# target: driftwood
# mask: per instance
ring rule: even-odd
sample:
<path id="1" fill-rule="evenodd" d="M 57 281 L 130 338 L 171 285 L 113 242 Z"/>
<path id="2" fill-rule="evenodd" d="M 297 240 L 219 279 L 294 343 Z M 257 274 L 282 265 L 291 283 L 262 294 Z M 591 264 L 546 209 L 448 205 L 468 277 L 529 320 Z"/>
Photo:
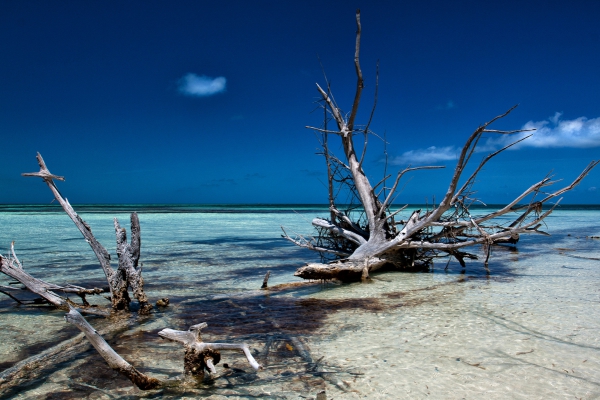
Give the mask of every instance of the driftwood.
<path id="1" fill-rule="evenodd" d="M 117 219 L 114 219 L 114 223 L 117 240 L 118 269 L 114 270 L 110 264 L 110 255 L 104 246 L 99 243 L 92 233 L 90 226 L 77 214 L 66 198 L 63 198 L 53 180 L 64 181 L 64 177 L 50 173 L 40 153 L 37 153 L 37 160 L 40 167 L 40 172 L 21 174 L 25 176 L 40 177 L 48 185 L 54 196 L 82 234 L 96 255 L 105 274 L 110 288 L 112 306 L 113 310 L 128 310 L 131 301 L 127 289 L 131 287 L 134 295 L 140 305 L 139 314 L 148 314 L 152 308 L 143 289 L 142 269 L 139 263 L 141 239 L 139 220 L 136 213 L 131 213 L 131 242 L 127 244 L 127 239 L 125 229 L 121 228 Z"/>
<path id="2" fill-rule="evenodd" d="M 252 367 L 256 370 L 262 369 L 251 354 L 249 347 L 244 343 L 240 344 L 220 343 L 203 343 L 200 336 L 200 330 L 207 326 L 206 322 L 190 327 L 189 331 L 179 331 L 171 329 L 164 329 L 158 333 L 164 338 L 182 343 L 185 348 L 184 369 L 186 374 L 194 377 L 197 381 L 202 382 L 206 370 L 216 375 L 215 365 L 221 360 L 219 350 L 239 350 L 243 351 Z M 172 383 L 163 381 L 149 376 L 140 372 L 113 350 L 97 331 L 73 308 L 65 316 L 66 321 L 78 327 L 85 335 L 89 341 L 112 369 L 117 371 L 128 378 L 139 388 L 143 390 L 151 390 L 166 386 L 172 386 Z"/>
<path id="3" fill-rule="evenodd" d="M 204 378 L 205 371 L 216 374 L 215 365 L 219 363 L 221 357 L 219 350 L 239 350 L 243 351 L 250 365 L 256 370 L 262 369 L 261 365 L 254 359 L 247 344 L 243 343 L 239 344 L 221 343 L 203 343 L 201 337 L 201 330 L 207 326 L 206 322 L 189 327 L 189 331 L 182 331 L 170 329 L 163 329 L 158 334 L 163 338 L 184 344 L 185 352 L 184 370 L 186 374 L 194 377 L 201 382 Z"/>
<path id="4" fill-rule="evenodd" d="M 74 210 L 67 200 L 60 193 L 54 182 L 65 178 L 51 174 L 39 152 L 37 158 L 40 168 L 39 172 L 22 174 L 42 178 L 51 190 L 55 198 L 78 228 L 96 255 L 109 283 L 109 287 L 88 289 L 69 284 L 62 286 L 49 283 L 33 277 L 25 271 L 14 250 L 14 241 L 11 245 L 11 254 L 7 257 L 0 256 L 0 271 L 21 283 L 25 289 L 41 297 L 41 301 L 67 311 L 65 317 L 66 321 L 78 327 L 91 344 L 112 368 L 127 377 L 138 387 L 144 391 L 178 384 L 177 382 L 163 381 L 143 374 L 116 353 L 97 331 L 79 313 L 84 312 L 106 316 L 110 314 L 90 308 L 85 296 L 89 294 L 111 293 L 112 310 L 128 310 L 130 303 L 128 288 L 132 288 L 133 294 L 140 304 L 139 314 L 149 314 L 152 308 L 143 289 L 143 280 L 139 261 L 141 245 L 140 224 L 136 213 L 131 213 L 131 241 L 128 243 L 126 232 L 115 217 L 114 222 L 119 264 L 116 270 L 110 266 L 110 253 L 95 239 L 90 227 Z M 201 381 L 205 370 L 216 373 L 215 365 L 221 360 L 219 350 L 240 350 L 244 352 L 252 367 L 258 371 L 261 367 L 252 356 L 247 344 L 211 343 L 202 343 L 199 330 L 207 324 L 194 325 L 188 332 L 165 329 L 159 333 L 162 337 L 183 343 L 186 349 L 184 367 L 187 374 Z M 0 391 L 4 392 L 27 380 L 36 379 L 37 375 L 29 373 L 33 370 L 40 370 L 57 359 L 66 361 L 75 348 L 79 348 L 84 345 L 83 336 L 77 336 L 38 355 L 22 361 L 0 374 Z M 74 293 L 82 298 L 83 308 L 74 308 L 75 304 L 69 299 L 56 293 Z M 0 290 L 22 305 L 24 302 L 11 293 L 15 288 L 2 286 Z M 169 298 L 159 299 L 157 305 L 163 307 L 168 306 Z M 120 330 L 123 325 L 122 321 L 110 325 Z"/>
<path id="5" fill-rule="evenodd" d="M 487 266 L 493 244 L 501 243 L 517 243 L 520 234 L 531 233 L 548 234 L 537 229 L 560 201 L 559 196 L 575 187 L 599 162 L 593 160 L 572 183 L 561 189 L 547 193 L 546 188 L 557 182 L 547 177 L 531 186 L 503 208 L 478 216 L 473 216 L 468 208 L 476 201 L 472 187 L 478 174 L 489 160 L 523 139 L 517 141 L 485 157 L 471 175 L 463 182 L 462 176 L 483 134 L 513 134 L 524 130 L 503 131 L 488 128 L 491 124 L 509 114 L 514 107 L 477 128 L 470 136 L 462 149 L 450 183 L 442 200 L 430 209 L 415 211 L 407 220 L 395 221 L 399 210 L 391 210 L 401 178 L 407 173 L 415 170 L 443 168 L 436 166 L 408 167 L 398 172 L 391 186 L 385 186 L 392 175 L 387 175 L 376 185 L 372 186 L 363 168 L 363 162 L 367 147 L 368 136 L 374 133 L 368 130 L 375 107 L 366 126 L 357 126 L 355 121 L 364 85 L 359 59 L 361 34 L 360 11 L 356 12 L 357 29 L 354 61 L 357 78 L 356 90 L 351 110 L 347 115 L 337 105 L 327 83 L 327 92 L 317 84 L 317 89 L 322 97 L 325 119 L 323 128 L 307 127 L 322 135 L 323 154 L 326 160 L 328 174 L 330 214 L 329 219 L 316 218 L 311 222 L 317 231 L 317 237 L 291 236 L 284 230 L 283 237 L 296 245 L 319 252 L 328 263 L 312 263 L 299 268 L 294 275 L 307 279 L 337 279 L 348 281 L 365 279 L 369 273 L 385 266 L 399 268 L 428 267 L 435 257 L 455 257 L 464 267 L 464 258 L 478 258 L 461 250 L 470 246 L 483 245 L 486 254 L 485 265 Z M 329 151 L 328 138 L 330 134 L 340 137 L 344 157 L 337 157 Z M 336 193 L 349 193 L 354 202 L 342 212 L 336 205 Z M 517 213 L 516 218 L 510 224 L 499 224 L 493 219 L 510 213 Z M 354 137 L 359 134 L 365 136 L 362 153 L 358 158 Z M 328 117 L 335 122 L 337 129 L 331 130 L 327 128 Z M 557 201 L 545 212 L 542 207 L 551 200 Z M 375 103 L 378 99 L 376 86 Z"/>
<path id="6" fill-rule="evenodd" d="M 1 272 L 23 284 L 27 290 L 38 295 L 47 303 L 51 304 L 60 309 L 68 310 L 70 305 L 76 305 L 67 298 L 61 296 L 54 292 L 59 292 L 75 294 L 82 298 L 84 308 L 89 305 L 85 296 L 88 295 L 95 295 L 107 292 L 108 288 L 96 288 L 88 289 L 69 284 L 62 286 L 49 283 L 36 278 L 26 272 L 16 255 L 14 248 L 14 241 L 11 244 L 11 255 L 7 258 L 0 255 L 0 272 Z M 109 315 L 97 310 L 87 309 L 81 309 L 82 312 L 86 312 L 92 314 Z M 15 297 L 7 291 L 2 291 L 18 302 L 23 303 Z"/>
<path id="7" fill-rule="evenodd" d="M 110 347 L 102 337 L 75 309 L 72 308 L 65 316 L 66 321 L 76 326 L 83 332 L 89 341 L 98 352 L 105 360 L 111 368 L 126 376 L 137 386 L 143 390 L 155 389 L 161 386 L 162 382 L 155 378 L 150 377 L 140 372 L 125 360 Z"/>
<path id="8" fill-rule="evenodd" d="M 75 357 L 83 353 L 89 348 L 90 344 L 82 332 L 74 337 L 62 342 L 26 359 L 20 361 L 11 367 L 5 370 L 0 373 L 0 397 L 4 397 L 10 390 L 20 385 L 40 378 L 46 373 L 60 363 L 70 361 Z M 100 335 L 112 335 L 128 328 L 129 319 L 121 319 L 116 321 L 111 321 L 110 325 L 98 332 Z"/>

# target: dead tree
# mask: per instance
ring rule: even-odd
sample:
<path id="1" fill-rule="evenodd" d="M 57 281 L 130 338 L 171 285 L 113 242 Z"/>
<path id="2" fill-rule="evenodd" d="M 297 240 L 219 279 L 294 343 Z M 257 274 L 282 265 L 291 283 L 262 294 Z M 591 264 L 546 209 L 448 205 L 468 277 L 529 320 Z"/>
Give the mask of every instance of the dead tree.
<path id="1" fill-rule="evenodd" d="M 95 238 L 89 226 L 74 210 L 67 199 L 63 198 L 53 180 L 64 180 L 64 178 L 50 173 L 41 155 L 37 153 L 37 158 L 41 171 L 22 175 L 41 177 L 49 187 L 58 201 L 88 242 L 99 260 L 109 284 L 109 288 L 97 288 L 87 289 L 69 284 L 62 286 L 40 280 L 27 273 L 15 252 L 13 241 L 8 258 L 0 255 L 0 271 L 22 284 L 24 289 L 38 295 L 43 302 L 69 312 L 65 316 L 66 321 L 78 327 L 111 368 L 126 376 L 138 387 L 143 390 L 151 390 L 166 386 L 177 386 L 179 381 L 162 381 L 143 374 L 121 357 L 82 316 L 79 312 L 108 316 L 110 314 L 87 307 L 86 295 L 110 292 L 113 310 L 128 310 L 130 303 L 128 288 L 132 288 L 134 296 L 140 303 L 139 314 L 148 314 L 152 308 L 143 289 L 143 280 L 139 263 L 141 244 L 139 220 L 136 213 L 131 213 L 131 241 L 128 243 L 125 229 L 120 227 L 118 220 L 114 219 L 119 266 L 115 271 L 110 265 L 110 254 Z M 184 367 L 186 374 L 193 378 L 195 383 L 201 383 L 206 371 L 216 374 L 215 366 L 220 360 L 219 350 L 242 350 L 255 371 L 261 368 L 251 354 L 248 345 L 231 343 L 203 343 L 199 331 L 208 325 L 203 323 L 191 327 L 187 332 L 168 329 L 161 330 L 159 336 L 183 343 L 185 348 Z M 19 366 L 0 374 L 0 389 L 4 388 L 16 377 L 23 377 L 24 372 L 43 363 L 42 358 L 37 356 Z M 83 308 L 75 308 L 76 304 L 68 298 L 59 295 L 60 292 L 75 294 L 81 297 L 83 302 Z M 25 303 L 10 292 L 15 288 L 0 286 L 0 291 L 21 304 Z M 168 306 L 168 299 L 160 299 L 157 305 Z M 51 351 L 45 356 L 50 357 L 56 355 L 56 351 Z M 114 328 L 121 329 L 121 324 L 116 324 Z"/>
<path id="2" fill-rule="evenodd" d="M 221 343 L 203 343 L 200 336 L 200 330 L 207 326 L 206 322 L 190 327 L 189 331 L 179 331 L 171 329 L 164 329 L 158 333 L 163 338 L 183 343 L 185 348 L 184 366 L 185 374 L 194 378 L 198 383 L 202 383 L 206 371 L 213 374 L 217 373 L 215 366 L 220 360 L 219 350 L 239 350 L 243 351 L 252 367 L 257 371 L 262 368 L 251 355 L 248 345 L 244 343 L 239 344 Z M 128 378 L 139 388 L 143 390 L 151 390 L 166 386 L 176 386 L 179 381 L 163 381 L 149 376 L 140 372 L 116 352 L 112 348 L 102 337 L 75 309 L 71 308 L 65 316 L 66 321 L 74 325 L 81 330 L 89 341 L 112 369 L 117 371 Z"/>
<path id="3" fill-rule="evenodd" d="M 470 135 L 460 153 L 454 172 L 443 199 L 429 210 L 417 210 L 406 220 L 396 221 L 398 210 L 392 212 L 391 208 L 401 178 L 407 173 L 415 170 L 441 168 L 436 166 L 408 167 L 398 172 L 391 186 L 385 186 L 391 175 L 386 175 L 375 187 L 371 184 L 363 168 L 363 162 L 366 152 L 370 121 L 364 126 L 355 124 L 364 84 L 359 58 L 361 34 L 360 11 L 356 12 L 357 27 L 354 62 L 357 80 L 351 111 L 347 115 L 339 108 L 327 84 L 327 91 L 317 84 L 327 117 L 335 122 L 337 129 L 307 127 L 322 135 L 323 154 L 326 160 L 328 173 L 330 213 L 329 219 L 316 218 L 311 222 L 317 230 L 316 237 L 290 236 L 284 231 L 283 237 L 299 246 L 332 256 L 334 260 L 328 263 L 310 263 L 298 269 L 295 275 L 307 279 L 335 279 L 350 281 L 368 277 L 369 273 L 384 266 L 399 268 L 429 265 L 435 257 L 452 256 L 464 266 L 464 259 L 477 257 L 462 250 L 467 247 L 484 244 L 487 266 L 492 244 L 505 241 L 516 243 L 520 234 L 531 233 L 547 234 L 538 230 L 542 222 L 554 209 L 560 200 L 559 195 L 574 188 L 599 162 L 592 161 L 570 185 L 548 193 L 545 188 L 558 182 L 548 176 L 528 188 L 503 208 L 478 216 L 472 215 L 469 208 L 474 202 L 472 187 L 478 174 L 490 159 L 520 141 L 515 142 L 485 157 L 465 181 L 463 174 L 483 134 L 513 134 L 524 130 L 505 131 L 488 128 L 491 124 L 509 114 L 515 107 L 480 126 Z M 334 187 L 345 187 L 358 201 L 358 207 L 340 210 L 336 204 Z M 335 135 L 340 138 L 343 149 L 343 158 L 329 152 L 327 135 Z M 494 218 L 516 212 L 516 218 L 509 224 L 498 223 Z M 365 136 L 360 159 L 353 139 L 358 135 Z M 555 198 L 555 203 L 544 212 L 544 205 Z"/>
<path id="4" fill-rule="evenodd" d="M 21 174 L 25 176 L 41 177 L 52 192 L 55 198 L 80 231 L 94 252 L 104 272 L 108 282 L 111 295 L 112 310 L 128 310 L 131 301 L 128 292 L 130 286 L 140 306 L 139 314 L 149 314 L 152 308 L 143 289 L 142 267 L 139 263 L 141 244 L 141 237 L 139 220 L 136 212 L 131 214 L 131 242 L 128 243 L 125 229 L 120 227 L 118 220 L 114 217 L 114 223 L 117 245 L 118 267 L 115 271 L 110 264 L 110 255 L 106 249 L 93 235 L 90 227 L 75 211 L 66 198 L 62 196 L 53 180 L 64 181 L 64 177 L 53 175 L 48 169 L 41 155 L 37 152 L 37 158 L 40 168 L 39 172 Z"/>

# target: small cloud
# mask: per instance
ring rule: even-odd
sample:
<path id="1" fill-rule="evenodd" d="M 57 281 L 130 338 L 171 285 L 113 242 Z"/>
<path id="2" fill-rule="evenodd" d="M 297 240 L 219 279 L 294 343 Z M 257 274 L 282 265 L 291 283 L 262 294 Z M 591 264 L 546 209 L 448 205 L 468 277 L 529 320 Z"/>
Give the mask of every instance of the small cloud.
<path id="1" fill-rule="evenodd" d="M 402 155 L 394 157 L 390 162 L 391 165 L 419 165 L 435 163 L 442 161 L 449 161 L 456 160 L 460 152 L 461 151 L 454 146 L 449 146 L 441 147 L 431 146 L 431 147 L 424 149 L 413 150 L 405 152 Z"/>
<path id="2" fill-rule="evenodd" d="M 230 118 L 231 121 L 238 121 L 243 120 L 246 118 L 242 115 L 235 115 Z"/>
<path id="3" fill-rule="evenodd" d="M 533 133 L 533 136 L 513 147 L 512 149 L 528 147 L 545 148 L 563 148 L 567 147 L 576 148 L 585 148 L 600 147 L 600 118 L 589 119 L 585 116 L 570 120 L 561 120 L 562 113 L 558 113 L 544 121 L 529 121 L 521 129 L 536 129 L 532 132 L 525 132 L 514 135 L 505 135 L 498 137 L 488 139 L 484 146 L 486 149 L 491 148 L 498 148 L 506 145 L 528 135 Z"/>
<path id="4" fill-rule="evenodd" d="M 449 110 L 454 109 L 458 106 L 451 100 L 449 100 L 446 104 L 442 105 L 439 105 L 435 108 L 438 110 Z"/>
<path id="5" fill-rule="evenodd" d="M 221 77 L 211 78 L 207 76 L 201 75 L 200 76 L 192 73 L 188 73 L 179 80 L 179 91 L 183 94 L 190 96 L 203 97 L 211 96 L 225 91 L 226 87 L 226 77 Z"/>
<path id="6" fill-rule="evenodd" d="M 590 192 L 597 192 L 598 188 L 597 190 L 597 187 L 591 186 L 593 187 L 589 187 L 588 190 Z"/>

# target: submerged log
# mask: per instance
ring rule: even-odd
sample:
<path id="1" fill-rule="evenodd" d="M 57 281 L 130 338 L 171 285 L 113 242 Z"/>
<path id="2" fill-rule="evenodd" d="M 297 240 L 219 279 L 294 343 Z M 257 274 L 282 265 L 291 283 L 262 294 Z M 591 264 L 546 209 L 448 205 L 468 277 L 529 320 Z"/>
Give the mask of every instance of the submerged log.
<path id="1" fill-rule="evenodd" d="M 143 390 L 149 390 L 158 388 L 163 384 L 160 380 L 146 375 L 140 372 L 125 360 L 117 353 L 113 350 L 103 338 L 75 309 L 71 308 L 68 314 L 65 315 L 65 320 L 74 325 L 81 330 L 92 345 L 105 360 L 110 367 L 128 378 L 138 387 Z"/>
<path id="2" fill-rule="evenodd" d="M 374 257 L 366 260 L 350 260 L 346 259 L 333 262 L 329 264 L 309 263 L 297 270 L 294 275 L 304 279 L 319 280 L 332 280 L 336 279 L 343 282 L 356 281 L 369 278 L 369 273 L 378 270 L 389 262 L 384 259 Z"/>
<path id="3" fill-rule="evenodd" d="M 4 396 L 11 390 L 20 385 L 28 383 L 41 378 L 51 369 L 55 368 L 60 363 L 69 361 L 89 349 L 90 344 L 82 332 L 74 337 L 62 342 L 26 359 L 20 361 L 11 367 L 5 370 L 0 373 L 0 398 Z M 112 321 L 110 325 L 97 332 L 102 335 L 112 335 L 128 328 L 128 320 L 124 319 L 116 321 Z"/>

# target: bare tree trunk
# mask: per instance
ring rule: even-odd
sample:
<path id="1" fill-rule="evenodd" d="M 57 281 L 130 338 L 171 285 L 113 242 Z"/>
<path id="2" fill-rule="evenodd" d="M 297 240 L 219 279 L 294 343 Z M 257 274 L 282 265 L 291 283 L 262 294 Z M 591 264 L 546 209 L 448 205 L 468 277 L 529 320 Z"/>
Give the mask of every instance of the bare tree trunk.
<path id="1" fill-rule="evenodd" d="M 469 207 L 473 201 L 471 188 L 477 175 L 490 159 L 523 139 L 517 141 L 485 157 L 467 180 L 459 187 L 462 175 L 483 134 L 513 134 L 524 130 L 507 131 L 488 129 L 489 125 L 510 113 L 514 107 L 479 127 L 472 133 L 463 147 L 445 195 L 440 203 L 431 210 L 423 213 L 418 209 L 405 221 L 396 222 L 394 218 L 398 213 L 390 210 L 401 178 L 407 173 L 415 170 L 442 168 L 437 166 L 408 167 L 398 173 L 392 187 L 385 187 L 389 175 L 373 188 L 362 167 L 369 131 L 370 119 L 365 128 L 355 128 L 355 121 L 364 85 L 359 59 L 361 34 L 360 11 L 356 12 L 357 29 L 354 62 L 357 79 L 356 89 L 351 111 L 347 116 L 336 104 L 329 88 L 327 92 L 317 84 L 317 88 L 323 100 L 324 107 L 336 123 L 337 129 L 307 127 L 324 134 L 323 146 L 328 168 L 331 220 L 315 218 L 312 223 L 318 230 L 317 238 L 307 238 L 300 235 L 290 236 L 284 231 L 283 237 L 295 244 L 318 252 L 324 255 L 334 255 L 337 260 L 328 264 L 309 264 L 299 269 L 295 275 L 307 279 L 326 279 L 357 280 L 386 265 L 402 268 L 429 264 L 435 257 L 454 256 L 464 265 L 464 258 L 476 258 L 474 254 L 463 253 L 460 249 L 481 244 L 486 246 L 486 266 L 492 244 L 500 242 L 516 242 L 522 233 L 545 233 L 538 230 L 542 222 L 553 210 L 561 199 L 546 211 L 542 210 L 544 204 L 576 186 L 599 162 L 593 160 L 569 186 L 545 195 L 542 200 L 535 200 L 545 188 L 556 182 L 547 177 L 532 186 L 503 208 L 481 216 L 472 216 Z M 348 212 L 340 212 L 331 197 L 333 183 L 347 186 L 348 190 L 358 198 L 365 222 L 349 220 Z M 344 155 L 341 159 L 331 154 L 326 136 L 332 133 L 340 137 Z M 508 227 L 494 222 L 494 218 L 513 212 L 521 213 Z M 362 155 L 359 162 L 354 142 L 354 135 L 363 132 L 365 139 Z M 382 198 L 374 189 L 383 182 Z M 331 168 L 332 162 L 338 168 Z"/>
<path id="2" fill-rule="evenodd" d="M 124 283 L 122 284 L 124 296 L 126 296 L 128 303 L 127 287 L 131 286 L 134 296 L 138 301 L 140 305 L 140 314 L 149 314 L 153 306 L 148 301 L 148 299 L 143 289 L 143 280 L 141 266 L 139 262 L 141 244 L 140 227 L 139 221 L 137 213 L 131 213 L 131 243 L 127 244 L 126 230 L 120 227 L 118 220 L 115 217 L 114 222 L 117 240 L 117 252 L 119 260 L 119 271 L 121 271 L 120 277 L 122 278 Z"/>
<path id="3" fill-rule="evenodd" d="M 66 198 L 63 198 L 55 184 L 54 179 L 64 181 L 64 177 L 54 175 L 50 173 L 40 153 L 38 153 L 37 158 L 40 168 L 39 172 L 21 174 L 25 176 L 41 177 L 52 192 L 54 196 L 82 234 L 94 252 L 106 276 L 110 289 L 112 306 L 113 310 L 124 310 L 129 309 L 130 299 L 128 292 L 128 286 L 132 288 L 135 297 L 140 303 L 139 314 L 149 314 L 152 308 L 143 289 L 143 280 L 139 263 L 141 240 L 139 220 L 136 213 L 131 213 L 131 244 L 127 243 L 125 230 L 120 227 L 118 220 L 114 219 L 115 230 L 117 239 L 117 253 L 119 260 L 118 270 L 113 269 L 110 264 L 110 255 L 104 246 L 99 243 L 92 233 L 90 226 L 77 214 Z"/>

